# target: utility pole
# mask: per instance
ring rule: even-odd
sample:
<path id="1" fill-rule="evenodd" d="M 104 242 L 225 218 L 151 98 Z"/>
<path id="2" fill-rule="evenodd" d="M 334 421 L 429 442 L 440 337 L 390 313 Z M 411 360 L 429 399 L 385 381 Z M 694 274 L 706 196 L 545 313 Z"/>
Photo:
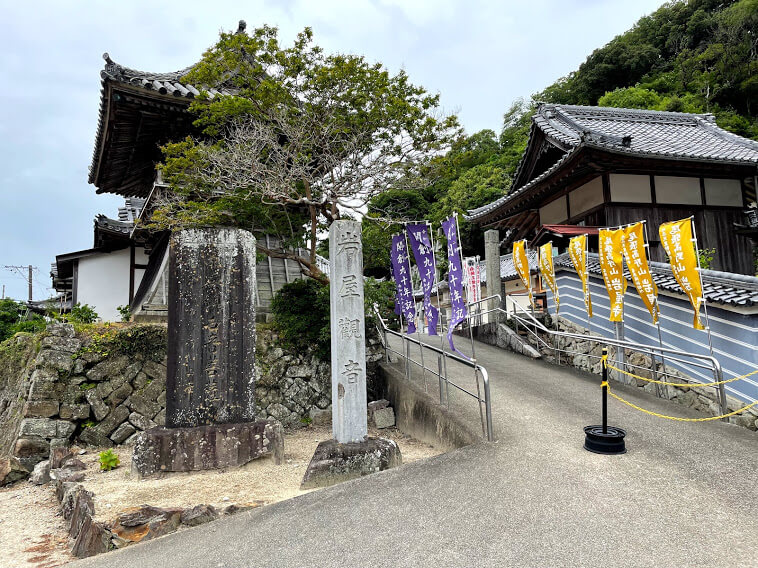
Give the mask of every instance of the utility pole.
<path id="1" fill-rule="evenodd" d="M 26 280 L 28 284 L 28 300 L 30 303 L 33 299 L 33 271 L 38 269 L 31 265 L 25 266 L 5 265 L 4 268 L 17 274 Z M 27 271 L 28 276 L 25 276 L 24 271 Z M 4 296 L 4 285 L 3 287 L 3 298 Z"/>

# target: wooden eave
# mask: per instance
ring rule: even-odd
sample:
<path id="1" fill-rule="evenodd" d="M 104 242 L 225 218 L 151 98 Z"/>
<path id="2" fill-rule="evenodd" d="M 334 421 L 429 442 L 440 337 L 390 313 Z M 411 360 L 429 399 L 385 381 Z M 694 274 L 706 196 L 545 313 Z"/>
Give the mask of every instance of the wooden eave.
<path id="1" fill-rule="evenodd" d="M 155 175 L 155 165 L 161 158 L 159 146 L 169 141 L 180 139 L 192 132 L 192 117 L 188 110 L 191 100 L 155 91 L 148 91 L 106 78 L 103 89 L 104 117 L 105 122 L 91 181 L 97 188 L 97 193 L 113 193 L 129 197 L 147 197 L 152 187 Z"/>

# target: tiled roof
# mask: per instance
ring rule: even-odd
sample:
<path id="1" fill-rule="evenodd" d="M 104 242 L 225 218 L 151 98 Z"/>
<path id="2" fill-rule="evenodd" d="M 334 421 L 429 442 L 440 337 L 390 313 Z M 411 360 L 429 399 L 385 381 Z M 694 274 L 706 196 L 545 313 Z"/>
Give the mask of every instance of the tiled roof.
<path id="1" fill-rule="evenodd" d="M 126 222 L 134 222 L 139 216 L 141 211 L 145 204 L 146 199 L 142 198 L 130 197 L 125 199 L 125 205 L 118 208 L 118 215 L 119 221 Z"/>
<path id="2" fill-rule="evenodd" d="M 615 153 L 666 159 L 739 164 L 758 164 L 758 143 L 725 131 L 716 125 L 713 115 L 599 107 L 547 104 L 539 105 L 533 118 L 532 137 L 538 128 L 546 138 L 557 146 L 569 149 L 556 163 L 538 176 L 492 203 L 468 212 L 467 219 L 475 219 L 497 209 L 551 175 L 582 147 L 595 148 Z M 519 170 L 524 164 L 523 158 Z"/>
<path id="3" fill-rule="evenodd" d="M 134 226 L 133 222 L 111 219 L 102 214 L 98 214 L 95 219 L 96 228 L 106 230 L 113 232 L 122 233 L 126 235 L 130 234 Z"/>
<path id="4" fill-rule="evenodd" d="M 519 277 L 514 265 L 512 257 L 512 254 L 500 255 L 500 275 L 501 279 L 506 281 L 515 279 Z M 539 264 L 538 251 L 530 249 L 527 251 L 527 255 L 530 271 L 533 273 L 539 271 Z M 486 261 L 480 261 L 481 282 L 486 282 Z"/>
<path id="5" fill-rule="evenodd" d="M 709 302 L 738 306 L 751 306 L 758 305 L 758 278 L 749 276 L 702 269 L 702 278 L 705 298 Z M 684 293 L 676 281 L 669 265 L 665 263 L 649 261 L 650 270 L 654 280 L 659 289 L 680 294 L 684 297 Z M 567 269 L 575 271 L 568 253 L 554 257 L 554 265 L 557 269 Z M 589 252 L 587 263 L 588 273 L 601 276 L 601 272 L 597 254 Z M 627 280 L 631 281 L 631 277 L 627 269 L 624 273 Z"/>
<path id="6" fill-rule="evenodd" d="M 110 55 L 106 52 L 102 55 L 106 63 L 100 74 L 101 78 L 101 91 L 99 115 L 93 156 L 89 173 L 89 183 L 95 183 L 99 154 L 105 133 L 109 102 L 108 85 L 113 84 L 128 87 L 151 97 L 157 97 L 184 106 L 189 106 L 193 99 L 200 94 L 201 89 L 206 91 L 210 100 L 219 95 L 231 95 L 226 89 L 204 88 L 200 88 L 183 80 L 193 66 L 174 72 L 160 73 L 141 71 L 118 64 L 111 59 Z M 245 33 L 246 24 L 241 19 L 237 33 Z"/>

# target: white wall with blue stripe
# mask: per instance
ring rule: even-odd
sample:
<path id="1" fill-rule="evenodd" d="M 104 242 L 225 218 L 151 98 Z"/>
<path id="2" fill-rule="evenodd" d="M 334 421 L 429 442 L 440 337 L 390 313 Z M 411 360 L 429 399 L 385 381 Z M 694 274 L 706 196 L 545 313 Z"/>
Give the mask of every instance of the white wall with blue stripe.
<path id="1" fill-rule="evenodd" d="M 725 379 L 755 371 L 758 367 L 758 314 L 746 314 L 709 304 L 708 311 L 714 354 L 721 364 Z M 693 329 L 693 309 L 684 295 L 677 297 L 659 294 L 661 333 L 664 347 L 677 349 L 687 353 L 709 355 L 707 332 Z M 625 294 L 624 317 L 625 340 L 658 347 L 658 333 L 646 308 L 631 281 Z M 556 275 L 560 298 L 560 315 L 577 325 L 587 328 L 587 318 L 580 280 L 574 271 L 559 268 Z M 614 325 L 609 320 L 610 307 L 608 294 L 601 277 L 590 275 L 590 291 L 592 296 L 593 314 L 591 321 L 591 332 L 614 338 Z M 725 385 L 728 395 L 746 401 L 758 400 L 758 374 L 746 379 Z M 704 382 L 710 382 L 714 379 L 709 371 L 689 365 L 667 362 L 694 379 Z M 555 306 L 552 293 L 548 291 L 548 310 L 551 315 L 555 315 Z"/>

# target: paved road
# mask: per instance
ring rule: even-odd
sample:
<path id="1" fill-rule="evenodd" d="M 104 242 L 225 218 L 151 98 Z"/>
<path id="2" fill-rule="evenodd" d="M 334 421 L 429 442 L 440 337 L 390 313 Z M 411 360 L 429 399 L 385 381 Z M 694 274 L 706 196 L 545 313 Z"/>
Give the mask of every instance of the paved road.
<path id="1" fill-rule="evenodd" d="M 477 343 L 477 359 L 489 370 L 492 386 L 496 443 L 483 443 L 246 513 L 72 565 L 141 568 L 176 567 L 189 568 L 293 567 L 530 566 L 536 567 L 579 566 L 637 567 L 758 565 L 758 434 L 725 423 L 680 423 L 652 418 L 610 400 L 610 423 L 628 429 L 626 456 L 602 456 L 583 451 L 583 426 L 599 422 L 599 379 Z M 614 387 L 622 396 L 648 409 L 697 417 L 679 406 L 621 386 Z M 453 403 L 478 428 L 476 405 L 460 400 Z"/>

